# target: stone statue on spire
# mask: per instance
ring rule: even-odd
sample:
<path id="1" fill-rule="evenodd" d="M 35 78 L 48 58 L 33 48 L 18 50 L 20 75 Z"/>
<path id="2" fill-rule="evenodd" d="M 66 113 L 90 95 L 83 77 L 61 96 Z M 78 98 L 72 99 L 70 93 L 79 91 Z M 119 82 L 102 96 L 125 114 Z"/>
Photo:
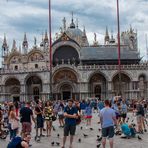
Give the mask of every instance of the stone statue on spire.
<path id="1" fill-rule="evenodd" d="M 34 39 L 34 47 L 37 47 L 37 40 L 35 36 Z"/>
<path id="2" fill-rule="evenodd" d="M 63 21 L 63 30 L 66 31 L 66 18 L 64 17 L 62 21 Z"/>
<path id="3" fill-rule="evenodd" d="M 94 41 L 93 45 L 96 46 L 98 45 L 97 39 L 97 35 L 98 34 L 94 33 Z"/>

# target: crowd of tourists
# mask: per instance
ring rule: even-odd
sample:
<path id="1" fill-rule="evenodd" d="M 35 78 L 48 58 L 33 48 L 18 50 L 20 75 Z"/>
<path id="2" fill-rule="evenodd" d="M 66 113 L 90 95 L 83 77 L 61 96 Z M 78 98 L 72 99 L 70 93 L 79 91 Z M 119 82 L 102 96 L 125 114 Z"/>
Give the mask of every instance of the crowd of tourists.
<path id="1" fill-rule="evenodd" d="M 92 126 L 92 121 L 94 113 L 98 115 L 98 124 L 101 124 L 101 137 L 102 147 L 105 148 L 106 144 L 106 139 L 109 138 L 110 148 L 113 148 L 113 138 L 115 134 L 121 136 L 121 138 L 132 138 L 136 137 L 140 138 L 139 134 L 144 134 L 147 130 L 148 102 L 148 100 L 141 99 L 137 100 L 126 100 L 120 97 L 115 97 L 111 100 L 105 100 L 103 101 L 99 99 L 75 100 L 71 99 L 66 101 L 61 100 L 57 101 L 45 101 L 37 100 L 33 102 L 21 102 L 17 101 L 13 102 L 5 102 L 0 104 L 0 138 L 3 139 L 7 138 L 7 135 L 9 135 L 10 142 L 8 144 L 8 148 L 26 148 L 31 147 L 31 142 L 30 144 L 32 130 L 35 130 L 35 136 L 34 141 L 39 142 L 45 136 L 50 138 L 52 135 L 52 130 L 54 130 L 53 122 L 58 119 L 59 128 L 63 128 L 63 139 L 62 144 L 58 144 L 63 148 L 65 148 L 65 144 L 68 137 L 70 133 L 70 143 L 69 148 L 72 148 L 77 125 L 81 125 L 82 120 L 86 125 L 86 129 Z M 136 117 L 137 123 L 131 121 L 129 124 L 129 117 L 127 117 L 127 112 L 131 112 Z"/>

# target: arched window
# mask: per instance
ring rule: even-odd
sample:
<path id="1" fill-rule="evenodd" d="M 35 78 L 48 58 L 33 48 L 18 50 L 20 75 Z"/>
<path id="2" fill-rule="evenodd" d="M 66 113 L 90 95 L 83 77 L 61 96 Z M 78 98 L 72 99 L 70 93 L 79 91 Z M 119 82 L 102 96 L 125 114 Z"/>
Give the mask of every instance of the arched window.
<path id="1" fill-rule="evenodd" d="M 18 66 L 16 65 L 15 64 L 14 70 L 18 70 Z"/>
<path id="2" fill-rule="evenodd" d="M 38 64 L 35 64 L 35 68 L 37 69 L 38 68 Z"/>

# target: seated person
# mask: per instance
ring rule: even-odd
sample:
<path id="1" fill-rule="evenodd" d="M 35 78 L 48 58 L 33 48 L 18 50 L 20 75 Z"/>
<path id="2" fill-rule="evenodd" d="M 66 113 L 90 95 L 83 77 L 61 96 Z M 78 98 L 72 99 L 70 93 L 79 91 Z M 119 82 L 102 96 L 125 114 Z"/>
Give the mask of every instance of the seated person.
<path id="1" fill-rule="evenodd" d="M 30 133 L 25 133 L 24 136 L 23 140 L 21 137 L 14 137 L 8 145 L 7 148 L 29 148 L 29 143 L 31 138 Z"/>
<path id="2" fill-rule="evenodd" d="M 122 133 L 121 138 L 126 138 L 135 137 L 136 133 L 134 127 L 131 125 L 129 125 L 123 122 L 122 124 L 121 122 L 121 128 L 123 135 Z"/>

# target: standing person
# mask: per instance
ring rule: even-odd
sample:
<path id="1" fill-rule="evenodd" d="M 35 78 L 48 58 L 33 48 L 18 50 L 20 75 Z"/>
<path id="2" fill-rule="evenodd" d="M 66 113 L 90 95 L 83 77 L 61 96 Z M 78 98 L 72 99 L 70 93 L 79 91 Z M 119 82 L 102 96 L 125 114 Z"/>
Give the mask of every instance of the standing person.
<path id="1" fill-rule="evenodd" d="M 59 121 L 60 127 L 64 127 L 64 106 L 62 101 L 61 100 L 58 112 Z"/>
<path id="2" fill-rule="evenodd" d="M 45 104 L 44 114 L 46 123 L 46 128 L 47 136 L 48 138 L 51 134 L 52 122 L 53 109 L 52 104 L 50 101 L 49 102 L 48 100 Z"/>
<path id="3" fill-rule="evenodd" d="M 10 105 L 8 115 L 9 122 L 9 126 L 7 127 L 9 127 L 10 135 L 10 140 L 16 136 L 17 135 L 18 127 L 18 121 L 19 121 L 15 114 L 15 110 L 14 105 Z"/>
<path id="4" fill-rule="evenodd" d="M 16 100 L 14 103 L 16 115 L 18 118 L 19 108 L 19 102 Z"/>
<path id="5" fill-rule="evenodd" d="M 39 100 L 37 101 L 36 102 L 35 112 L 36 116 L 36 133 L 35 140 L 40 141 L 40 138 L 44 136 L 43 133 L 42 135 L 44 121 L 43 116 L 43 110 L 41 102 Z M 39 129 L 40 131 L 40 136 L 39 133 Z"/>
<path id="6" fill-rule="evenodd" d="M 124 123 L 127 116 L 128 107 L 127 106 L 124 99 L 123 101 L 122 99 L 121 106 L 121 114 L 122 122 Z"/>
<path id="7" fill-rule="evenodd" d="M 3 115 L 1 105 L 0 106 L 0 136 L 2 132 L 2 123 Z"/>
<path id="8" fill-rule="evenodd" d="M 100 118 L 102 130 L 102 142 L 103 148 L 105 148 L 106 142 L 106 138 L 108 137 L 110 144 L 110 148 L 113 148 L 113 144 L 114 130 L 114 124 L 116 124 L 116 117 L 115 112 L 111 107 L 110 109 L 110 105 L 109 100 L 105 100 L 105 108 L 102 109 L 100 113 Z"/>
<path id="9" fill-rule="evenodd" d="M 92 113 L 92 109 L 90 101 L 88 101 L 86 105 L 85 111 L 86 125 L 86 129 L 87 127 L 88 126 L 90 125 L 91 126 Z"/>
<path id="10" fill-rule="evenodd" d="M 78 118 L 76 119 L 76 123 L 78 126 L 81 122 L 81 113 L 80 102 L 77 100 L 75 100 L 75 106 L 77 110 L 77 114 Z"/>
<path id="11" fill-rule="evenodd" d="M 85 113 L 86 103 L 85 99 L 84 101 L 83 99 L 81 103 L 80 101 L 80 106 L 82 118 L 83 120 L 85 116 L 84 117 Z"/>
<path id="12" fill-rule="evenodd" d="M 138 130 L 137 128 L 138 133 L 139 133 L 143 134 L 143 123 L 144 109 L 142 105 L 140 100 L 137 104 L 136 109 L 137 122 Z"/>
<path id="13" fill-rule="evenodd" d="M 64 130 L 63 144 L 62 148 L 66 148 L 65 147 L 66 140 L 68 135 L 69 137 L 69 132 L 70 134 L 70 144 L 69 148 L 72 148 L 73 139 L 75 134 L 76 128 L 76 119 L 78 118 L 77 114 L 77 110 L 73 105 L 73 100 L 68 100 L 68 105 L 65 107 L 64 112 L 65 121 Z"/>
<path id="14" fill-rule="evenodd" d="M 24 137 L 24 135 L 26 132 L 30 134 L 31 132 L 31 127 L 32 123 L 31 122 L 31 118 L 35 123 L 35 121 L 32 110 L 30 108 L 30 102 L 26 102 L 25 107 L 21 108 L 20 113 L 20 121 L 22 124 L 22 137 Z"/>

